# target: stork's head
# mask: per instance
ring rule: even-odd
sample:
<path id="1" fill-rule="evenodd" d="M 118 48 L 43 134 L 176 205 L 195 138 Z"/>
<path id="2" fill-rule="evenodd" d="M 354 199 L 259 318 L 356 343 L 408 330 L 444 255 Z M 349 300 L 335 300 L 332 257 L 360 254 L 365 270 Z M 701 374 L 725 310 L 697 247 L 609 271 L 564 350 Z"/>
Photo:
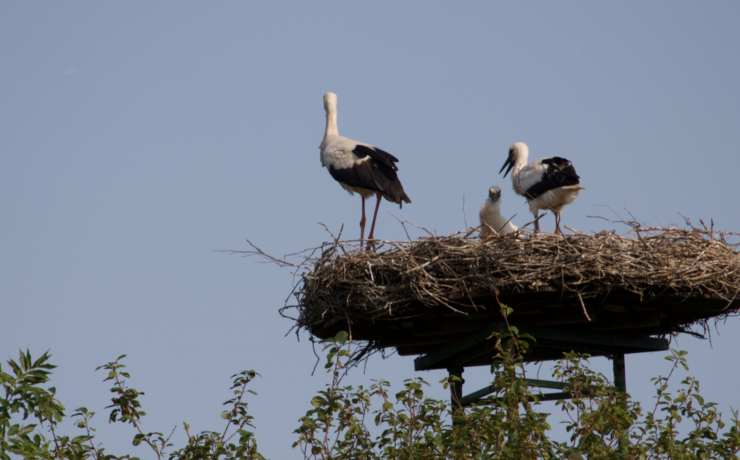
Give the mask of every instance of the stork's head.
<path id="1" fill-rule="evenodd" d="M 505 178 L 511 170 L 520 159 L 522 163 L 526 163 L 528 156 L 528 147 L 522 142 L 517 142 L 510 147 L 508 157 L 506 161 L 502 167 L 499 173 L 503 172 L 504 168 L 508 168 L 504 174 Z"/>
<path id="2" fill-rule="evenodd" d="M 501 191 L 500 187 L 496 186 L 492 186 L 489 190 L 489 197 L 491 201 L 495 203 L 499 202 L 499 201 L 501 197 Z"/>
<path id="3" fill-rule="evenodd" d="M 336 109 L 337 101 L 337 96 L 336 94 L 331 92 L 327 92 L 324 96 L 324 106 L 326 111 L 328 112 Z"/>

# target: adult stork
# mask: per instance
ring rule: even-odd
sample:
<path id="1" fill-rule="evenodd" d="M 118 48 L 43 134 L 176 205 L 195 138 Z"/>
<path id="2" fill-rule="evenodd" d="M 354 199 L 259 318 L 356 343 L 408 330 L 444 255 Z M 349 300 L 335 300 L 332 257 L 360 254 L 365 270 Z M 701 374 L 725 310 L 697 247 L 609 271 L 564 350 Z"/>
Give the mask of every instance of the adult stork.
<path id="1" fill-rule="evenodd" d="M 578 176 L 571 162 L 566 159 L 559 157 L 544 158 L 528 163 L 528 147 L 523 142 L 517 142 L 510 147 L 508 159 L 501 168 L 500 173 L 508 166 L 504 178 L 513 168 L 512 181 L 514 190 L 517 194 L 525 197 L 534 216 L 536 220 L 541 210 L 550 210 L 554 213 L 556 221 L 556 234 L 561 234 L 559 226 L 561 212 L 564 206 L 571 203 L 578 197 L 579 191 L 585 188 L 580 185 Z M 539 232 L 539 223 L 535 220 L 535 232 Z"/>
<path id="2" fill-rule="evenodd" d="M 364 239 L 364 233 L 366 220 L 365 213 L 365 200 L 375 194 L 377 199 L 372 225 L 368 239 L 373 240 L 374 229 L 381 198 L 400 205 L 404 202 L 411 203 L 410 199 L 404 191 L 402 185 L 397 176 L 398 167 L 394 164 L 399 161 L 396 157 L 380 149 L 364 143 L 349 139 L 338 134 L 337 119 L 337 95 L 331 92 L 324 94 L 324 107 L 326 111 L 326 128 L 324 137 L 320 145 L 320 155 L 322 166 L 326 167 L 333 178 L 346 190 L 352 195 L 356 192 L 361 195 L 362 209 L 362 218 L 360 222 L 361 232 L 361 239 Z"/>
<path id="3" fill-rule="evenodd" d="M 481 227 L 481 233 L 486 236 L 494 234 L 505 235 L 518 231 L 518 227 L 511 223 L 510 220 L 502 216 L 500 211 L 501 197 L 501 189 L 497 186 L 492 186 L 489 190 L 489 196 L 485 201 L 480 210 L 479 215 Z"/>

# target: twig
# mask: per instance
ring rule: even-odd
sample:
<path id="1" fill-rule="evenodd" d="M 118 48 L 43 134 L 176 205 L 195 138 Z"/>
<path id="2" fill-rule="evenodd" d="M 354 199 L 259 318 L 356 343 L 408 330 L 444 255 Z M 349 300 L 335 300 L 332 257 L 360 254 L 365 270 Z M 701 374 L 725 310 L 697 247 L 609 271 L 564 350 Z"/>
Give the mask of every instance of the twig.
<path id="1" fill-rule="evenodd" d="M 733 297 L 723 309 L 723 310 L 727 310 L 734 301 L 735 300 L 737 296 L 740 291 L 736 291 Z"/>
<path id="2" fill-rule="evenodd" d="M 500 234 L 501 230 L 503 230 L 503 229 L 506 225 L 507 224 L 515 217 L 516 217 L 517 214 L 514 214 L 511 218 L 504 223 L 498 231 L 497 233 Z"/>
<path id="3" fill-rule="evenodd" d="M 545 212 L 537 217 L 533 220 L 520 227 L 520 229 L 523 229 L 532 224 L 538 221 L 542 218 L 548 214 Z"/>
<path id="4" fill-rule="evenodd" d="M 399 222 L 402 226 L 405 232 L 409 242 L 411 242 L 411 239 L 406 227 L 403 221 L 402 221 L 397 217 L 388 211 L 385 212 L 387 212 Z"/>
<path id="5" fill-rule="evenodd" d="M 436 238 L 436 235 L 435 235 L 425 228 L 418 226 L 409 221 L 404 221 L 407 223 L 425 232 L 431 236 L 429 237 Z"/>
<path id="6" fill-rule="evenodd" d="M 580 231 L 570 227 L 566 225 L 563 225 L 565 228 L 573 232 L 574 233 L 581 235 L 586 235 L 586 234 Z"/>
<path id="7" fill-rule="evenodd" d="M 590 322 L 591 320 L 588 314 L 584 303 L 580 293 L 577 289 L 576 292 L 576 293 L 579 300 L 581 304 L 583 312 L 588 321 Z"/>
<path id="8" fill-rule="evenodd" d="M 463 204 L 462 208 L 464 220 L 464 224 L 466 229 L 468 228 L 468 226 L 466 218 L 465 203 L 465 195 L 463 195 Z"/>

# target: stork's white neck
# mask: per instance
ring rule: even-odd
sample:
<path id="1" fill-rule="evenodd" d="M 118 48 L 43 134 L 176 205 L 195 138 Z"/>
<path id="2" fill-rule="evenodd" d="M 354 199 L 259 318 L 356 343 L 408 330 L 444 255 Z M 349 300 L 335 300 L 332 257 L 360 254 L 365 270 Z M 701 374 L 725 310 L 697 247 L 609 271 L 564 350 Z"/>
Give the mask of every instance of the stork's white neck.
<path id="1" fill-rule="evenodd" d="M 517 155 L 514 161 L 514 164 L 512 178 L 513 180 L 514 175 L 518 173 L 528 162 L 528 147 L 523 143 L 517 143 Z"/>
<path id="2" fill-rule="evenodd" d="M 513 179 L 514 175 L 518 174 L 523 167 L 523 166 L 527 164 L 527 158 L 525 157 L 519 156 L 516 160 L 514 164 L 512 175 Z"/>
<path id="3" fill-rule="evenodd" d="M 326 124 L 325 137 L 333 135 L 338 135 L 337 118 L 337 110 L 335 106 L 330 106 L 326 108 Z"/>

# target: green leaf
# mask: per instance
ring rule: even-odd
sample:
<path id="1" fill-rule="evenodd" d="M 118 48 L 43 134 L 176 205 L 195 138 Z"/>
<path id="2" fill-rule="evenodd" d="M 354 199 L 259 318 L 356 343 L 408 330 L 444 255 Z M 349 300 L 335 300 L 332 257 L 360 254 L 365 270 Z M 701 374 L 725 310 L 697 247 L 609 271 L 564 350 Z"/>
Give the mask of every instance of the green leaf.
<path id="1" fill-rule="evenodd" d="M 29 433 L 35 429 L 36 425 L 35 424 L 32 424 L 28 425 L 19 431 L 18 430 L 17 436 L 22 436 Z"/>
<path id="2" fill-rule="evenodd" d="M 317 397 L 313 397 L 315 398 L 312 398 L 311 403 L 313 406 L 317 408 L 321 406 L 321 398 Z"/>
<path id="3" fill-rule="evenodd" d="M 346 331 L 341 331 L 336 334 L 335 338 L 338 343 L 342 345 L 345 344 L 348 339 L 349 335 Z"/>

